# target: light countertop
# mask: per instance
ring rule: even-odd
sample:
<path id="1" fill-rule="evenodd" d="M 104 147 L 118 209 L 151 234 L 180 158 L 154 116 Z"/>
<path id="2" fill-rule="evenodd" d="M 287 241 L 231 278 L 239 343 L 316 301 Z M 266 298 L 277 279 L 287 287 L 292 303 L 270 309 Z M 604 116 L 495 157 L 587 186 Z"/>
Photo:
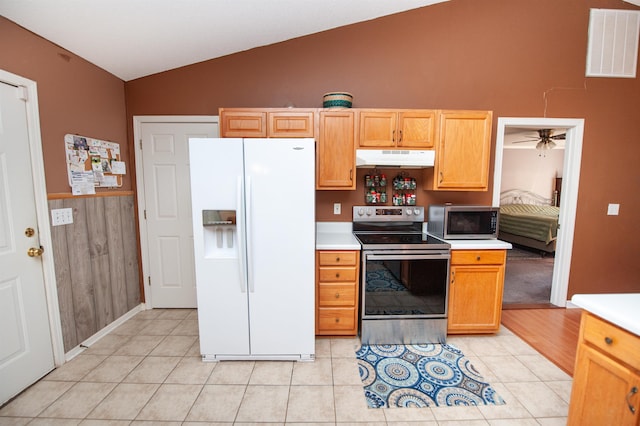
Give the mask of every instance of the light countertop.
<path id="1" fill-rule="evenodd" d="M 497 250 L 501 249 L 503 250 L 512 248 L 512 244 L 501 240 L 494 239 L 489 240 L 446 240 L 451 246 L 451 250 Z"/>
<path id="2" fill-rule="evenodd" d="M 352 234 L 352 222 L 318 222 L 316 225 L 316 250 L 360 250 L 360 244 Z"/>
<path id="3" fill-rule="evenodd" d="M 636 335 L 640 336 L 640 293 L 618 293 L 614 294 L 576 294 L 572 296 L 571 302 L 579 307 Z"/>
<path id="4" fill-rule="evenodd" d="M 318 222 L 316 225 L 316 249 L 321 250 L 360 250 L 360 245 L 352 233 L 352 222 Z M 499 240 L 449 240 L 452 250 L 471 250 L 512 249 L 512 244 Z"/>

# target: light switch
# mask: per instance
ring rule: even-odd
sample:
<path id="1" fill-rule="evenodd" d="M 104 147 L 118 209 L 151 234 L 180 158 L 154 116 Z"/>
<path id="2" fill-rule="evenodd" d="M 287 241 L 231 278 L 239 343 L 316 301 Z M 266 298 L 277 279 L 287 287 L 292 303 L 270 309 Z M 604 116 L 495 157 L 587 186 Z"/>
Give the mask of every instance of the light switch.
<path id="1" fill-rule="evenodd" d="M 334 203 L 334 215 L 338 215 L 341 214 L 341 203 Z"/>
<path id="2" fill-rule="evenodd" d="M 613 204 L 609 203 L 608 206 L 607 215 L 619 215 L 619 209 L 620 205 L 618 204 Z"/>
<path id="3" fill-rule="evenodd" d="M 73 223 L 73 212 L 72 208 L 65 208 L 61 209 L 51 209 L 52 222 L 52 226 L 64 225 Z"/>

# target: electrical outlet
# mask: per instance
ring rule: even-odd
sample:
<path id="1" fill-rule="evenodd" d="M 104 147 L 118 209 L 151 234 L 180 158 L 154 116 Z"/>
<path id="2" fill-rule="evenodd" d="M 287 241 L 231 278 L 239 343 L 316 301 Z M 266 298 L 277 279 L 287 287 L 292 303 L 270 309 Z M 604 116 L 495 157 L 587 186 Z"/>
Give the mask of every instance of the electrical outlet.
<path id="1" fill-rule="evenodd" d="M 338 215 L 341 214 L 341 203 L 334 203 L 334 215 Z"/>
<path id="2" fill-rule="evenodd" d="M 620 205 L 618 204 L 608 204 L 607 216 L 608 215 L 619 215 L 619 209 Z"/>
<path id="3" fill-rule="evenodd" d="M 52 226 L 64 225 L 73 223 L 73 212 L 72 208 L 65 208 L 61 209 L 51 209 L 52 222 Z"/>

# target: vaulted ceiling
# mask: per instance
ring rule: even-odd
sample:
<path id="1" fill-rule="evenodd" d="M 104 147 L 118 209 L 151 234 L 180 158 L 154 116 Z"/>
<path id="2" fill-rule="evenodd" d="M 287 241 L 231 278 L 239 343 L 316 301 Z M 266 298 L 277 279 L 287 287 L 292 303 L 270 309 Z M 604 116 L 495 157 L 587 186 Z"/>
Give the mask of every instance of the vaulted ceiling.
<path id="1" fill-rule="evenodd" d="M 282 41 L 441 2 L 449 0 L 194 0 L 1 0 L 0 15 L 70 51 L 126 81 L 175 68 Z"/>

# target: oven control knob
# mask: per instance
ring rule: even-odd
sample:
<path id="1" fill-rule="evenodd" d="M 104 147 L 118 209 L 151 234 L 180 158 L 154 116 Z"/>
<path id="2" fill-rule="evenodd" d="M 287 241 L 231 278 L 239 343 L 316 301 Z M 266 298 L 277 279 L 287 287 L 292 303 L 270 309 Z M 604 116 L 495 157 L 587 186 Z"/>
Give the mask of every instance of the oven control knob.
<path id="1" fill-rule="evenodd" d="M 364 214 L 364 210 L 363 208 L 359 208 L 357 212 L 359 216 L 363 216 Z"/>
<path id="2" fill-rule="evenodd" d="M 414 215 L 420 215 L 421 211 L 419 208 L 415 208 L 414 211 Z"/>
<path id="3" fill-rule="evenodd" d="M 369 208 L 366 211 L 367 216 L 371 216 L 373 213 L 373 209 Z"/>
<path id="4" fill-rule="evenodd" d="M 406 214 L 409 216 L 411 216 L 413 212 L 413 210 L 409 208 L 407 209 L 406 210 Z"/>

